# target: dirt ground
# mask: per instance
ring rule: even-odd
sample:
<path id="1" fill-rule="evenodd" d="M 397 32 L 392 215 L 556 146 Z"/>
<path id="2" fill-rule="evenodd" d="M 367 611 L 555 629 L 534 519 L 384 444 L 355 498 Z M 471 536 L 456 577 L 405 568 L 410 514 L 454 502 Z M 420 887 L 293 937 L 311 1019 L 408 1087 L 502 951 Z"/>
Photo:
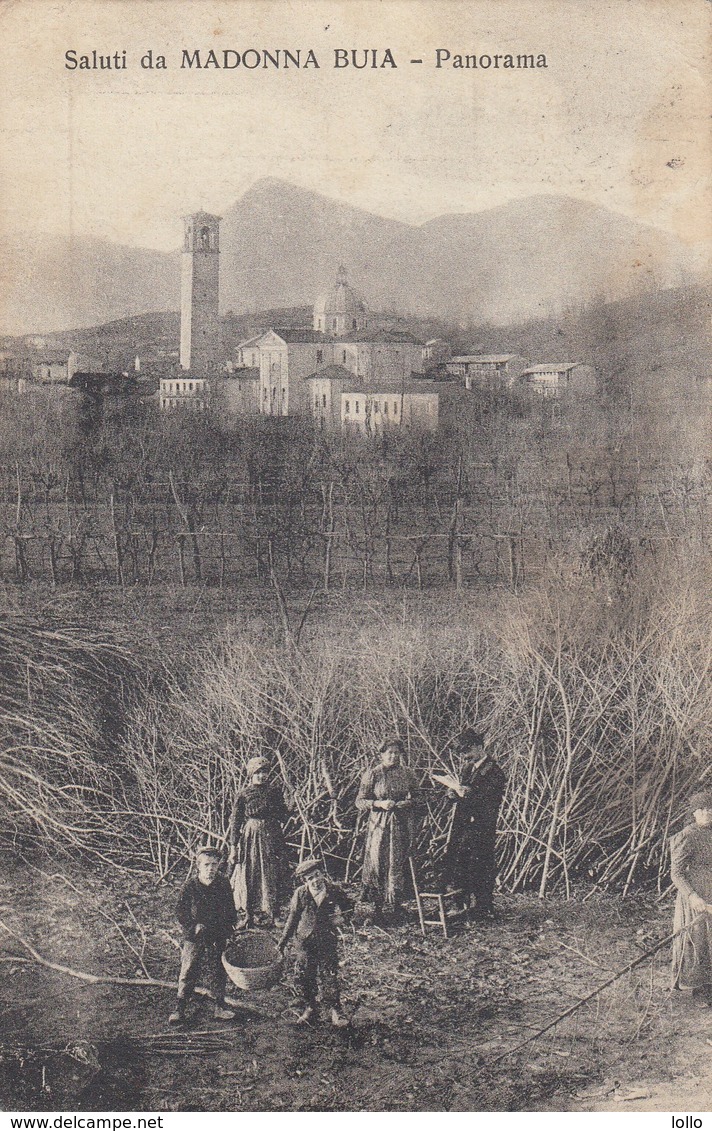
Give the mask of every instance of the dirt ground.
<path id="1" fill-rule="evenodd" d="M 707 1111 L 712 1105 L 712 1011 L 695 1007 L 685 995 L 668 991 L 668 947 L 548 1034 L 510 1056 L 502 1055 L 671 931 L 671 904 L 639 897 L 622 900 L 596 896 L 569 903 L 499 895 L 497 922 L 458 927 L 448 941 L 433 927 L 423 940 L 414 922 L 387 931 L 363 926 L 343 930 L 343 1007 L 352 1020 L 349 1029 L 338 1032 L 325 1024 L 296 1028 L 289 961 L 283 982 L 270 992 L 240 996 L 236 1022 L 214 1022 L 208 1000 L 195 1004 L 188 1028 L 177 1033 L 165 1023 L 173 1000 L 171 989 L 87 984 L 36 965 L 14 938 L 2 931 L 0 1102 L 5 1110 L 265 1111 L 398 1110 Z M 3 869 L 0 918 L 48 959 L 89 973 L 174 980 L 177 974 L 179 933 L 172 916 L 180 878 L 157 886 L 150 879 L 94 873 L 55 863 L 13 864 Z"/>

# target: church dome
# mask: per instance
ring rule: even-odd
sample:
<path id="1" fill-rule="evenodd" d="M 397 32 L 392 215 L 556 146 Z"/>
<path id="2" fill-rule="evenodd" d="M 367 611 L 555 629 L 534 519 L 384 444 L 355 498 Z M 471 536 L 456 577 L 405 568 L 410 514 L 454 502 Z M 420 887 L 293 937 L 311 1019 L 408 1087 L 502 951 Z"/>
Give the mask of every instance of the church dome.
<path id="1" fill-rule="evenodd" d="M 367 321 L 367 309 L 363 301 L 348 285 L 346 269 L 341 265 L 337 274 L 336 282 L 332 288 L 318 297 L 315 303 L 313 329 L 330 335 L 347 333 L 352 331 L 364 329 Z"/>

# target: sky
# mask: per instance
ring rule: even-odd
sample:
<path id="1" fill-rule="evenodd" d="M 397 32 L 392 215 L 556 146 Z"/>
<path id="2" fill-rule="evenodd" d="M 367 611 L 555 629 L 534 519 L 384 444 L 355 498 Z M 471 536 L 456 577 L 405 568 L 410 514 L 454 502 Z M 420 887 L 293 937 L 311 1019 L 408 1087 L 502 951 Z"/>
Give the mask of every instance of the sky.
<path id="1" fill-rule="evenodd" d="M 710 31 L 712 4 L 705 0 L 372 0 L 64 0 L 0 0 L 0 229 L 94 236 L 118 243 L 169 250 L 179 245 L 182 215 L 200 207 L 221 214 L 259 178 L 274 176 L 388 217 L 418 224 L 444 213 L 475 211 L 539 193 L 565 194 L 601 205 L 674 233 L 692 248 L 711 238 Z M 179 68 L 182 50 L 314 49 L 320 70 L 188 70 Z M 437 48 L 456 54 L 546 54 L 546 70 L 435 69 Z M 399 67 L 359 70 L 331 66 L 335 49 L 390 49 Z M 128 53 L 126 71 L 70 71 L 64 66 L 66 52 Z M 167 70 L 143 70 L 138 61 L 150 49 L 168 60 Z"/>

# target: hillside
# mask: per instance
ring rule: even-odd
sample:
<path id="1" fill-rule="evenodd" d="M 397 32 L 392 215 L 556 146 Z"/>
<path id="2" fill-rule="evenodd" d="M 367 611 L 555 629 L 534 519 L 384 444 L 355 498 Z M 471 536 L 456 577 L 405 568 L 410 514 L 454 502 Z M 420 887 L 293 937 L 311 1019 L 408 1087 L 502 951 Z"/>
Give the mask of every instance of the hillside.
<path id="1" fill-rule="evenodd" d="M 277 306 L 311 304 L 316 294 L 330 284 L 339 262 L 348 265 L 351 281 L 372 308 L 442 318 L 462 324 L 478 321 L 508 322 L 555 314 L 599 297 L 616 299 L 675 284 L 691 276 L 695 266 L 687 249 L 668 234 L 591 204 L 561 196 L 535 196 L 476 213 L 445 215 L 418 226 L 383 218 L 273 178 L 260 179 L 224 214 L 221 232 L 221 309 L 251 312 Z M 179 306 L 179 252 L 167 254 L 76 237 L 70 242 L 23 233 L 0 243 L 6 283 L 0 314 L 0 331 L 10 333 L 49 332 Z"/>
<path id="2" fill-rule="evenodd" d="M 455 352 L 515 352 L 536 363 L 551 360 L 577 360 L 594 366 L 606 384 L 614 383 L 625 372 L 628 380 L 655 373 L 673 383 L 687 384 L 712 373 L 712 284 L 672 288 L 610 303 L 594 303 L 582 309 L 569 310 L 557 318 L 539 319 L 504 326 L 474 321 L 464 328 L 446 320 L 413 316 L 382 320 L 395 323 L 423 341 L 439 335 L 450 341 Z M 73 348 L 102 359 L 108 370 L 129 369 L 137 353 L 141 358 L 143 372 L 162 373 L 178 362 L 179 316 L 177 312 L 147 314 L 53 335 L 52 344 Z M 225 356 L 230 356 L 239 341 L 269 327 L 301 326 L 311 324 L 311 308 L 304 306 L 276 307 L 238 315 L 230 312 L 221 319 Z"/>

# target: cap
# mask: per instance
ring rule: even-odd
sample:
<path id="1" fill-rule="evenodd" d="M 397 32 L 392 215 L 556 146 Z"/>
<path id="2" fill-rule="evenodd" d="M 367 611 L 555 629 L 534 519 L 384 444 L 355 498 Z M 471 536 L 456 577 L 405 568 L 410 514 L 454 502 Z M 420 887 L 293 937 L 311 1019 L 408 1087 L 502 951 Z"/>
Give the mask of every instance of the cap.
<path id="1" fill-rule="evenodd" d="M 301 862 L 295 869 L 295 876 L 298 878 L 303 878 L 316 871 L 324 871 L 323 865 L 319 860 L 312 858 L 308 858 Z"/>
<path id="2" fill-rule="evenodd" d="M 689 798 L 689 808 L 692 815 L 696 810 L 705 809 L 712 809 L 712 790 L 706 789 L 695 791 Z"/>
<path id="3" fill-rule="evenodd" d="M 256 773 L 261 771 L 267 768 L 269 764 L 267 759 L 262 756 L 254 756 L 248 760 L 246 767 L 247 774 L 251 777 Z"/>
<path id="4" fill-rule="evenodd" d="M 484 746 L 485 736 L 483 732 L 479 731 L 473 727 L 467 727 L 456 739 L 454 745 L 460 751 L 466 751 L 474 746 Z"/>
<path id="5" fill-rule="evenodd" d="M 219 850 L 209 846 L 202 846 L 196 850 L 196 859 L 203 857 L 211 858 L 219 860 L 222 858 L 222 854 Z"/>

